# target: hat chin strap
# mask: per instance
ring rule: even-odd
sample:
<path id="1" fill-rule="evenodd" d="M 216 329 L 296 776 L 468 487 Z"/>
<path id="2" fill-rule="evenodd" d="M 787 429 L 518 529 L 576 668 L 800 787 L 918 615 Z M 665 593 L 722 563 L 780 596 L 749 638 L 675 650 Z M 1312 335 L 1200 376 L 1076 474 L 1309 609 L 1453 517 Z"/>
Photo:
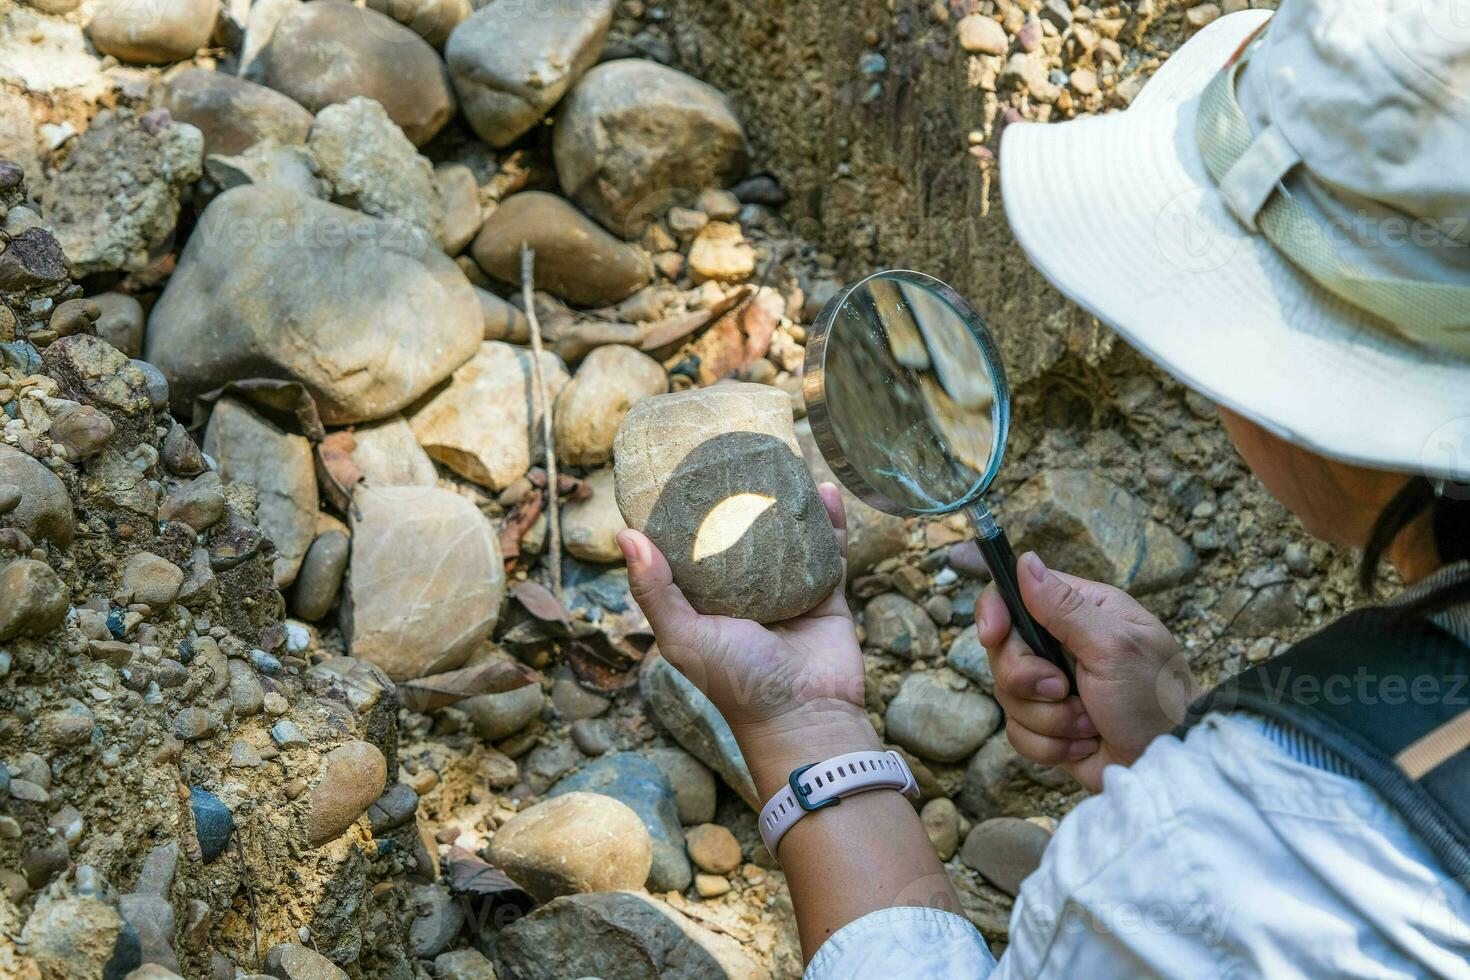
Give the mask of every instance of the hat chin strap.
<path id="1" fill-rule="evenodd" d="M 1379 318 L 1405 337 L 1425 346 L 1470 357 L 1470 286 L 1372 275 L 1344 260 L 1306 209 L 1281 187 L 1281 179 L 1302 160 L 1275 125 L 1254 135 L 1235 97 L 1236 74 L 1248 60 L 1247 53 L 1215 76 L 1202 94 L 1195 135 L 1207 169 L 1228 207 L 1248 230 L 1262 234 L 1273 247 L 1320 286 L 1351 305 Z"/>

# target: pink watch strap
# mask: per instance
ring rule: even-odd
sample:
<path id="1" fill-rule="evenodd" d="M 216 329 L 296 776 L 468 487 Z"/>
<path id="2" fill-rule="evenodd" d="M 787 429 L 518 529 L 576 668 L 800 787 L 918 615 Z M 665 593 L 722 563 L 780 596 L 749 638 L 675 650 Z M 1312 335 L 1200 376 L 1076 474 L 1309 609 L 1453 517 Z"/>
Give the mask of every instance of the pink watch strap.
<path id="1" fill-rule="evenodd" d="M 835 804 L 842 798 L 873 789 L 894 789 L 911 798 L 918 798 L 918 786 L 909 768 L 901 756 L 892 751 L 860 751 L 844 754 L 794 771 L 787 786 L 773 796 L 762 809 L 759 818 L 759 829 L 766 847 L 773 857 L 777 857 L 777 846 L 785 833 L 810 811 Z"/>

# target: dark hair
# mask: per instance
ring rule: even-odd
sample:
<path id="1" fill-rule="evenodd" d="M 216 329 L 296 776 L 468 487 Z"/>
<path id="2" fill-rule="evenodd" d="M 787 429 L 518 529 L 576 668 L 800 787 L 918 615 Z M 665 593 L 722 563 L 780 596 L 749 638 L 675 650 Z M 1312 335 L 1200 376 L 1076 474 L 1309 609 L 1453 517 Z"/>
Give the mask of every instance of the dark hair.
<path id="1" fill-rule="evenodd" d="M 1433 481 L 1423 475 L 1410 478 L 1388 503 L 1375 521 L 1359 567 L 1359 585 L 1370 596 L 1374 593 L 1379 565 L 1387 549 L 1405 528 L 1427 510 L 1430 514 L 1433 542 L 1440 560 L 1446 565 L 1470 559 L 1470 484 Z M 1407 607 L 1404 611 L 1418 614 L 1435 611 L 1470 599 L 1470 577 L 1464 581 L 1435 590 Z"/>

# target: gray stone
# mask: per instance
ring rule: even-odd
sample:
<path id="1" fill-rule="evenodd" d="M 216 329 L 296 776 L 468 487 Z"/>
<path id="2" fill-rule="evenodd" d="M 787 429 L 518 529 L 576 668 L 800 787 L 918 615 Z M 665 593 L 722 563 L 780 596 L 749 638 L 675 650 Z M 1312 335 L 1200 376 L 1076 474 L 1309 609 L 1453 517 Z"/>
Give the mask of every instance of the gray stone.
<path id="1" fill-rule="evenodd" d="M 995 680 L 990 667 L 987 651 L 980 642 L 977 629 L 967 628 L 961 630 L 951 645 L 946 655 L 946 662 L 954 670 L 974 682 L 986 693 L 993 693 Z"/>
<path id="2" fill-rule="evenodd" d="M 599 563 L 621 562 L 624 558 L 615 538 L 626 526 L 616 500 L 613 470 L 603 469 L 590 474 L 584 481 L 590 490 L 590 496 L 583 500 L 567 501 L 561 511 L 562 542 L 565 548 L 573 556 L 584 561 Z"/>
<path id="3" fill-rule="evenodd" d="M 834 532 L 800 455 L 792 427 L 790 401 L 778 388 L 744 383 L 725 383 L 715 387 L 644 398 L 629 410 L 616 436 L 614 451 L 618 505 L 629 526 L 645 532 L 668 559 L 676 581 L 697 611 L 772 622 L 803 614 L 827 598 L 843 576 Z"/>
<path id="4" fill-rule="evenodd" d="M 376 217 L 403 221 L 437 240 L 443 221 L 443 207 L 430 162 L 422 156 L 376 100 L 359 96 L 320 109 L 308 136 L 308 146 L 319 164 L 321 176 L 330 183 L 332 201 Z"/>
<path id="5" fill-rule="evenodd" d="M 897 695 L 888 706 L 884 716 L 887 738 L 925 759 L 944 762 L 955 762 L 968 758 L 999 726 L 1003 717 L 1000 708 L 991 698 L 973 689 L 959 689 L 964 682 L 943 672 L 910 673 L 904 680 Z"/>
<path id="6" fill-rule="evenodd" d="M 8 640 L 18 636 L 42 636 L 61 625 L 67 614 L 70 596 L 69 591 L 56 573 L 44 562 L 31 559 L 16 559 L 0 568 L 0 640 Z"/>
<path id="7" fill-rule="evenodd" d="M 570 977 L 601 977 L 634 980 L 751 980 L 769 977 L 769 973 L 749 959 L 736 941 L 700 926 L 676 910 L 645 895 L 622 892 L 566 896 L 553 901 L 507 927 L 499 934 L 498 953 L 503 970 L 520 980 L 563 980 Z"/>
<path id="8" fill-rule="evenodd" d="M 390 785 L 368 811 L 372 832 L 377 836 L 404 825 L 415 816 L 419 800 L 418 794 L 405 783 L 397 782 Z"/>
<path id="9" fill-rule="evenodd" d="M 611 750 L 613 746 L 611 734 L 605 721 L 594 719 L 581 719 L 571 723 L 570 734 L 573 742 L 582 753 L 591 757 L 601 756 Z"/>
<path id="10" fill-rule="evenodd" d="M 140 357 L 143 347 L 145 317 L 141 304 L 133 296 L 116 292 L 106 292 L 89 298 L 99 307 L 100 315 L 95 324 L 96 334 L 130 358 Z"/>
<path id="11" fill-rule="evenodd" d="M 487 4 L 454 30 L 445 49 L 445 57 L 466 118 L 476 133 L 493 147 L 507 146 L 529 130 L 598 59 L 615 6 L 610 0 L 589 0 L 571 5 L 549 0 L 533 0 L 510 7 Z"/>
<path id="12" fill-rule="evenodd" d="M 150 894 L 130 894 L 119 897 L 118 911 L 123 920 L 137 933 L 143 962 L 156 964 L 175 971 L 180 968 L 178 958 L 172 946 L 175 922 L 175 914 L 170 902 L 163 897 Z"/>
<path id="13" fill-rule="evenodd" d="M 222 192 L 236 187 L 254 185 L 269 186 L 297 193 L 309 198 L 326 201 L 330 195 L 331 187 L 320 175 L 319 164 L 310 150 L 303 145 L 280 145 L 262 140 L 236 155 L 211 155 L 206 157 L 204 169 L 211 182 Z"/>
<path id="14" fill-rule="evenodd" d="M 482 226 L 482 211 L 479 200 L 479 187 L 474 173 L 467 165 L 456 163 L 442 163 L 434 168 L 434 182 L 440 199 L 443 216 L 439 239 L 446 254 L 457 255 L 469 245 Z"/>
<path id="15" fill-rule="evenodd" d="M 885 593 L 870 600 L 864 611 L 864 624 L 868 643 L 890 653 L 908 660 L 927 660 L 937 657 L 941 651 L 939 636 L 936 626 L 921 606 L 897 593 Z"/>
<path id="16" fill-rule="evenodd" d="M 488 741 L 500 739 L 519 731 L 540 715 L 545 701 L 541 687 L 537 684 L 530 684 L 509 691 L 477 695 L 459 702 L 457 707 L 468 715 L 480 737 Z"/>
<path id="17" fill-rule="evenodd" d="M 454 941 L 464 924 L 465 918 L 462 908 L 446 886 L 436 884 L 416 886 L 409 894 L 410 906 L 415 910 L 415 917 L 410 925 L 408 947 L 413 956 L 422 959 L 430 959 L 439 955 Z"/>
<path id="18" fill-rule="evenodd" d="M 266 955 L 265 969 L 270 976 L 283 980 L 348 980 L 348 974 L 319 953 L 295 943 L 282 943 L 271 948 Z"/>
<path id="19" fill-rule="evenodd" d="M 329 530 L 317 536 L 306 552 L 291 593 L 292 607 L 297 616 L 308 621 L 317 621 L 327 614 L 339 591 L 350 553 L 350 538 L 343 531 Z"/>
<path id="20" fill-rule="evenodd" d="M 559 181 L 572 199 L 616 234 L 631 238 L 672 204 L 685 203 L 704 188 L 728 186 L 745 174 L 750 154 L 742 126 L 722 93 L 705 83 L 651 61 L 625 59 L 605 63 L 587 72 L 560 109 L 554 133 L 554 151 Z"/>
<path id="21" fill-rule="evenodd" d="M 145 127 L 129 110 L 107 110 L 95 116 L 58 172 L 44 184 L 41 197 L 43 212 L 78 277 L 94 273 L 142 270 L 174 232 L 179 213 L 179 195 L 202 173 L 203 137 L 192 125 L 177 123 L 159 128 Z"/>
<path id="22" fill-rule="evenodd" d="M 288 719 L 282 718 L 275 723 L 271 729 L 272 739 L 279 748 L 286 750 L 305 747 L 309 742 L 297 725 Z"/>
<path id="23" fill-rule="evenodd" d="M 1047 830 L 1032 821 L 1011 817 L 1001 817 L 987 820 L 974 826 L 964 840 L 960 858 L 968 866 L 979 872 L 995 887 L 1012 896 L 1018 895 L 1023 880 L 1038 867 L 1051 836 Z"/>
<path id="24" fill-rule="evenodd" d="M 123 567 L 121 577 L 121 589 L 128 603 L 142 603 L 157 611 L 174 602 L 184 581 L 184 571 L 163 557 L 146 552 L 139 552 L 132 556 Z"/>
<path id="25" fill-rule="evenodd" d="M 284 145 L 304 143 L 312 124 L 312 114 L 288 96 L 228 73 L 197 68 L 189 68 L 170 75 L 164 82 L 159 105 L 168 110 L 174 119 L 195 126 L 203 134 L 205 155 L 236 155 L 263 141 Z"/>
<path id="26" fill-rule="evenodd" d="M 440 980 L 496 980 L 495 968 L 482 953 L 475 949 L 460 949 L 440 954 L 434 961 L 434 976 Z"/>
<path id="27" fill-rule="evenodd" d="M 597 717 L 606 712 L 611 703 L 608 698 L 584 688 L 569 670 L 564 670 L 556 678 L 553 684 L 551 698 L 556 711 L 564 718 L 573 721 Z"/>
<path id="28" fill-rule="evenodd" d="M 989 738 L 971 758 L 965 773 L 959 802 L 967 813 L 980 819 L 1021 813 L 1036 786 L 1060 790 L 1075 789 L 1076 784 L 1064 769 L 1041 766 L 1019 755 L 1011 745 L 1003 731 Z"/>
<path id="29" fill-rule="evenodd" d="M 479 304 L 463 274 L 444 254 L 377 219 L 275 187 L 240 187 L 218 196 L 204 212 L 150 318 L 147 357 L 168 376 L 176 406 L 186 411 L 195 396 L 240 377 L 270 377 L 301 382 L 313 396 L 324 423 L 341 424 L 386 417 L 421 396 L 475 352 L 483 330 Z M 339 6 L 334 0 L 321 0 L 311 6 Z"/>
<path id="30" fill-rule="evenodd" d="M 20 530 L 36 544 L 50 541 L 63 548 L 71 546 L 75 525 L 71 501 L 65 485 L 54 473 L 33 457 L 7 445 L 0 445 L 0 483 L 15 487 L 21 496 L 19 504 L 0 516 L 0 524 Z"/>
<path id="31" fill-rule="evenodd" d="M 38 899 L 17 939 L 25 954 L 18 976 L 26 976 L 25 968 L 29 966 L 35 976 L 44 978 L 99 977 L 108 979 L 123 977 L 141 964 L 141 951 L 137 935 L 110 905 L 98 898 L 87 896 L 50 900 L 45 897 Z"/>
<path id="32" fill-rule="evenodd" d="M 757 812 L 764 801 L 759 800 L 742 753 L 727 723 L 709 699 L 662 657 L 653 657 L 640 673 L 640 690 L 659 722 L 683 748 L 714 771 Z"/>
<path id="33" fill-rule="evenodd" d="M 505 587 L 505 573 L 494 528 L 467 497 L 438 488 L 392 487 L 357 491 L 352 525 L 353 539 L 342 619 L 351 655 L 376 663 L 397 681 L 457 668 L 494 629 Z M 414 582 L 414 589 L 404 589 L 404 582 Z"/>
<path id="34" fill-rule="evenodd" d="M 368 0 L 369 7 L 387 15 L 412 30 L 436 48 L 442 47 L 456 27 L 470 16 L 474 8 L 470 0 Z"/>
<path id="35" fill-rule="evenodd" d="M 214 795 L 198 787 L 190 787 L 190 803 L 195 825 L 195 833 L 201 849 L 203 862 L 207 864 L 215 860 L 229 844 L 234 830 L 234 818 L 228 807 Z"/>
<path id="36" fill-rule="evenodd" d="M 282 431 L 242 401 L 227 397 L 216 404 L 206 431 L 202 450 L 217 461 L 219 475 L 226 481 L 242 481 L 255 485 L 259 495 L 258 519 L 260 528 L 273 540 L 278 554 L 273 565 L 277 588 L 287 588 L 294 580 L 315 532 L 317 508 L 317 486 L 312 448 L 307 438 Z"/>
<path id="37" fill-rule="evenodd" d="M 659 768 L 640 754 L 628 752 L 600 758 L 561 780 L 548 791 L 549 798 L 575 792 L 599 793 L 616 799 L 630 807 L 643 822 L 652 841 L 652 861 L 646 886 L 652 891 L 682 891 L 690 886 L 692 874 L 672 787 Z"/>
<path id="38" fill-rule="evenodd" d="M 705 765 L 688 753 L 679 748 L 656 748 L 643 750 L 643 754 L 661 770 L 669 781 L 674 794 L 680 822 L 686 826 L 703 824 L 713 821 L 716 809 L 716 787 L 713 773 Z"/>
<path id="39" fill-rule="evenodd" d="M 524 191 L 506 198 L 485 220 L 471 249 L 479 266 L 499 280 L 518 286 L 521 281 L 521 243 L 529 245 L 535 251 L 534 274 L 536 286 L 579 306 L 606 306 L 622 301 L 652 280 L 653 268 L 644 253 L 609 234 L 564 199 L 542 191 Z"/>
<path id="40" fill-rule="evenodd" d="M 381 13 L 337 0 L 319 0 L 292 8 L 279 21 L 261 55 L 262 81 L 314 112 L 359 95 L 378 101 L 411 141 L 421 146 L 434 136 L 455 113 L 455 101 L 447 72 L 437 53 L 413 31 Z"/>
<path id="41" fill-rule="evenodd" d="M 642 820 L 626 805 L 607 795 L 574 791 L 527 808 L 500 827 L 490 843 L 488 858 L 541 902 L 568 894 L 642 888 L 652 863 L 652 842 Z"/>
<path id="42" fill-rule="evenodd" d="M 1006 508 L 1017 516 L 1009 522 L 1016 552 L 1035 550 L 1049 566 L 1087 578 L 1103 581 L 1140 596 L 1180 584 L 1194 573 L 1198 560 L 1189 545 L 1167 528 L 1151 519 L 1149 506 L 1114 483 L 1084 470 L 1049 470 L 1031 478 L 1011 495 Z"/>
<path id="43" fill-rule="evenodd" d="M 194 706 L 182 708 L 174 717 L 173 732 L 176 737 L 185 742 L 197 741 L 212 735 L 220 728 L 219 718 L 212 712 L 207 709 Z"/>

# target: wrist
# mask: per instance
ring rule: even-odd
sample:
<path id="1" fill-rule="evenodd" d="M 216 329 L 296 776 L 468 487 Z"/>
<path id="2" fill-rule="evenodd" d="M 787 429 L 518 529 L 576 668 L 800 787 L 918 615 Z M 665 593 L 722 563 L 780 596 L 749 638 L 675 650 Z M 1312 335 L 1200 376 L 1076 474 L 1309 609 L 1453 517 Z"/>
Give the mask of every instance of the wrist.
<path id="1" fill-rule="evenodd" d="M 882 749 L 881 742 L 862 707 L 832 698 L 807 703 L 789 712 L 734 731 L 761 800 L 765 801 L 785 786 L 792 769 L 850 752 Z"/>

